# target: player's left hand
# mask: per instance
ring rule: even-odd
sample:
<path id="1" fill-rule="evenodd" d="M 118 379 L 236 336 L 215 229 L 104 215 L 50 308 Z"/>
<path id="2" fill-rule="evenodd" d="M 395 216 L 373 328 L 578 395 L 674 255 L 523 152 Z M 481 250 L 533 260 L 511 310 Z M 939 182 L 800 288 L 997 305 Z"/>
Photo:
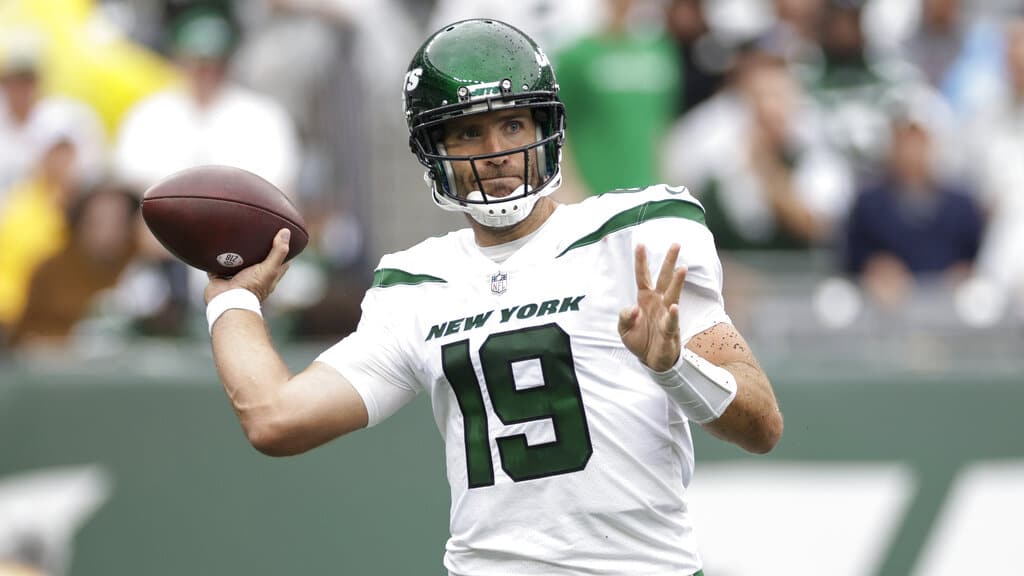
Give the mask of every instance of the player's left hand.
<path id="1" fill-rule="evenodd" d="M 647 260 L 646 247 L 638 245 L 635 252 L 635 276 L 637 288 L 637 305 L 625 308 L 619 313 L 618 331 L 625 346 L 653 371 L 662 372 L 671 368 L 678 359 L 681 349 L 681 342 L 679 330 L 679 301 L 687 270 L 684 266 L 677 269 L 675 265 L 680 251 L 679 244 L 672 244 L 666 254 L 656 284 L 652 286 Z"/>

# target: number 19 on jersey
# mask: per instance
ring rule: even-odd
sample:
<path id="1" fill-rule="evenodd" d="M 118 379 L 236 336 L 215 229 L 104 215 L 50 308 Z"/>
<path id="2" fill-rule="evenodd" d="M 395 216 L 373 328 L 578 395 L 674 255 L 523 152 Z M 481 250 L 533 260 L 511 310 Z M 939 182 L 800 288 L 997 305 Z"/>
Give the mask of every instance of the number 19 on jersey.
<path id="1" fill-rule="evenodd" d="M 486 388 L 495 414 L 503 424 L 508 425 L 550 419 L 556 440 L 530 446 L 524 433 L 495 438 L 502 468 L 513 481 L 521 481 L 569 473 L 584 469 L 593 451 L 573 359 L 569 335 L 556 324 L 549 324 L 490 335 L 480 348 L 478 354 Z M 442 368 L 454 392 L 463 418 L 469 489 L 490 486 L 495 483 L 489 436 L 488 418 L 481 388 L 473 365 L 468 339 L 445 345 L 442 349 Z M 539 360 L 544 385 L 525 388 L 516 387 L 513 364 L 529 360 Z"/>

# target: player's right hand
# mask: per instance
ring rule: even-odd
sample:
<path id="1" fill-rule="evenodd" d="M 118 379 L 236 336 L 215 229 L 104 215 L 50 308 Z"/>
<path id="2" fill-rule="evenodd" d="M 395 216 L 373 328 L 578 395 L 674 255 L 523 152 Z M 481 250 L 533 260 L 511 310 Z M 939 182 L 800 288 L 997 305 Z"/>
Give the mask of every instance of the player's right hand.
<path id="1" fill-rule="evenodd" d="M 672 244 L 666 254 L 656 284 L 652 283 L 648 267 L 646 247 L 638 245 L 635 252 L 635 278 L 637 289 L 637 304 L 620 310 L 618 329 L 623 344 L 644 364 L 656 372 L 664 372 L 675 364 L 681 352 L 681 342 L 679 328 L 679 302 L 687 271 L 686 266 L 675 268 L 680 251 L 679 244 Z"/>
<path id="2" fill-rule="evenodd" d="M 209 273 L 209 282 L 205 290 L 204 299 L 208 303 L 217 295 L 228 290 L 238 288 L 245 289 L 255 294 L 262 303 L 272 293 L 280 279 L 286 272 L 290 264 L 284 262 L 289 252 L 290 230 L 285 228 L 280 230 L 275 237 L 270 253 L 262 262 L 246 268 L 231 278 L 224 278 Z"/>

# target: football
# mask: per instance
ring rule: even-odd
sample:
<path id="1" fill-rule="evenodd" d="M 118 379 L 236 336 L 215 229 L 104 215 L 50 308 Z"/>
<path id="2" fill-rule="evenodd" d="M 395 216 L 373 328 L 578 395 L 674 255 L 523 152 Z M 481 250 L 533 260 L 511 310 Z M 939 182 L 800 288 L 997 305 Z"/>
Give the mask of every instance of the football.
<path id="1" fill-rule="evenodd" d="M 264 260 L 269 252 L 276 233 L 283 228 L 291 229 L 288 260 L 298 255 L 307 245 L 308 235 L 302 216 L 289 199 L 271 183 L 250 172 L 229 166 L 210 165 L 191 168 L 174 174 L 157 183 L 145 192 L 141 206 L 143 219 L 152 233 L 167 250 L 188 265 L 221 276 L 232 276 L 246 267 Z"/>

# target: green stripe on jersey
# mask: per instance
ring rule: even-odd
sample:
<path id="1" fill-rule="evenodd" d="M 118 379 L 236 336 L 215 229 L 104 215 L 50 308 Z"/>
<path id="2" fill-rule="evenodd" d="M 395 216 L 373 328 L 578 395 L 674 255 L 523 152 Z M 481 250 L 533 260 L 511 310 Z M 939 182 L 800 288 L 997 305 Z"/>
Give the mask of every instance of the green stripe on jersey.
<path id="1" fill-rule="evenodd" d="M 558 255 L 559 257 L 574 249 L 586 246 L 597 242 L 609 234 L 640 224 L 646 221 L 662 218 L 682 218 L 705 224 L 704 212 L 699 206 L 684 200 L 669 199 L 665 200 L 647 202 L 621 212 L 611 217 L 596 230 L 575 241 Z"/>
<path id="2" fill-rule="evenodd" d="M 433 276 L 421 274 L 413 274 L 399 269 L 387 268 L 374 270 L 373 287 L 384 288 L 399 285 L 416 285 L 426 283 L 446 283 L 446 280 Z"/>

